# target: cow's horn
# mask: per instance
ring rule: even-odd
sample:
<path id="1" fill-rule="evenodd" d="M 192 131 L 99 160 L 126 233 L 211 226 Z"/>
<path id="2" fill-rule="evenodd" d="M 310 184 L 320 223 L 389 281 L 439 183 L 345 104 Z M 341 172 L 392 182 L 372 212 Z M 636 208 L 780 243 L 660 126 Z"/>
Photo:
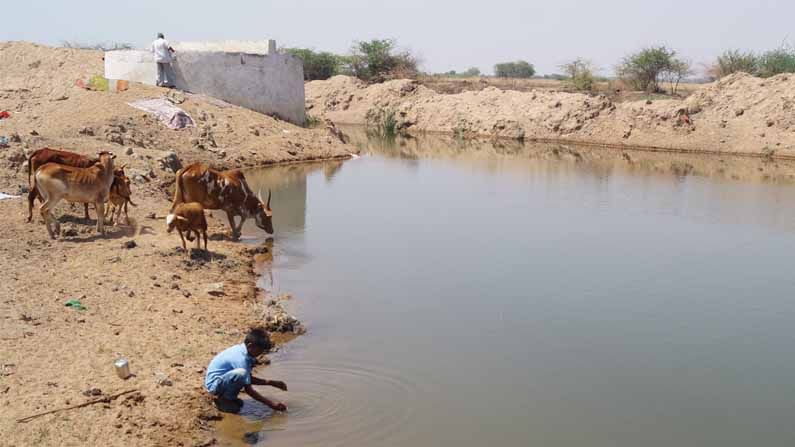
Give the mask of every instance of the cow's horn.
<path id="1" fill-rule="evenodd" d="M 270 189 L 269 188 L 269 193 L 267 203 L 266 205 L 266 209 L 270 209 L 271 196 L 272 194 Z"/>

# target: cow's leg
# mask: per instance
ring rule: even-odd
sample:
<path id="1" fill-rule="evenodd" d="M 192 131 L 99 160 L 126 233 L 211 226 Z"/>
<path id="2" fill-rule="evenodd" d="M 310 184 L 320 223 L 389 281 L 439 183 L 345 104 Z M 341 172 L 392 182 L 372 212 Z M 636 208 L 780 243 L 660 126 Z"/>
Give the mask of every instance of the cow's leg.
<path id="1" fill-rule="evenodd" d="M 89 205 L 88 203 L 84 203 L 84 209 L 85 219 L 87 222 L 90 218 L 89 213 Z M 99 211 L 97 208 L 97 212 L 99 213 Z"/>
<path id="2" fill-rule="evenodd" d="M 60 235 L 60 226 L 51 210 L 55 208 L 60 199 L 49 197 L 44 200 L 44 201 L 40 207 L 40 213 L 44 220 L 46 227 L 51 239 L 55 239 L 57 235 Z"/>
<path id="3" fill-rule="evenodd" d="M 53 232 L 52 230 L 46 201 L 39 206 L 39 211 L 43 219 L 48 233 L 52 240 L 54 238 Z"/>
<path id="4" fill-rule="evenodd" d="M 130 225 L 130 221 L 128 213 L 128 202 L 125 200 L 123 207 L 124 207 L 125 223 L 125 225 Z M 119 213 L 119 218 L 121 215 L 121 210 Z"/>
<path id="5" fill-rule="evenodd" d="M 113 216 L 114 214 L 114 206 L 113 204 L 109 202 L 108 205 L 105 210 L 104 215 L 105 221 L 109 224 L 113 224 L 114 220 Z"/>
<path id="6" fill-rule="evenodd" d="M 204 242 L 204 250 L 207 251 L 207 244 L 208 238 L 206 229 L 202 229 L 203 238 Z"/>
<path id="7" fill-rule="evenodd" d="M 242 229 L 247 218 L 245 216 L 241 216 L 240 223 L 239 223 L 237 231 L 238 235 L 241 235 L 242 233 Z"/>
<path id="8" fill-rule="evenodd" d="M 104 235 L 105 231 L 104 226 L 104 203 L 100 201 L 95 202 L 95 207 L 97 215 L 97 230 L 99 233 Z M 86 206 L 87 208 L 87 203 Z"/>
<path id="9" fill-rule="evenodd" d="M 201 249 L 201 235 L 199 231 L 197 230 L 193 230 L 196 236 L 196 247 L 197 249 Z"/>
<path id="10" fill-rule="evenodd" d="M 178 232 L 180 236 L 182 242 L 183 250 L 186 251 L 187 251 L 185 239 L 183 235 L 183 234 L 182 230 L 178 228 Z"/>
<path id="11" fill-rule="evenodd" d="M 237 240 L 240 236 L 235 224 L 234 216 L 231 211 L 226 211 L 230 226 L 232 230 L 232 239 Z"/>
<path id="12" fill-rule="evenodd" d="M 32 220 L 33 209 L 35 200 L 37 198 L 38 194 L 35 184 L 34 185 L 29 192 L 28 195 L 29 214 L 28 217 L 27 221 L 29 224 Z"/>

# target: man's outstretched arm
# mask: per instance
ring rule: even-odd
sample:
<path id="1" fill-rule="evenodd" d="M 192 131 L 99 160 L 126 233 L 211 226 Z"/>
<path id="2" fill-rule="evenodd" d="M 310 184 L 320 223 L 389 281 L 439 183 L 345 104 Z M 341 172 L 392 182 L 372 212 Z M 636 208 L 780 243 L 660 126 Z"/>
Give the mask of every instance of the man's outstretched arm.
<path id="1" fill-rule="evenodd" d="M 245 388 L 246 393 L 254 399 L 266 405 L 275 411 L 286 411 L 287 409 L 286 405 L 280 402 L 271 401 L 271 400 L 265 397 L 260 394 L 254 389 L 252 385 L 246 385 Z M 254 382 L 254 380 L 251 381 Z"/>
<path id="2" fill-rule="evenodd" d="M 274 387 L 283 391 L 287 391 L 287 386 L 283 381 L 271 380 L 267 380 L 258 378 L 252 376 L 251 380 L 253 385 L 266 386 L 270 386 Z"/>

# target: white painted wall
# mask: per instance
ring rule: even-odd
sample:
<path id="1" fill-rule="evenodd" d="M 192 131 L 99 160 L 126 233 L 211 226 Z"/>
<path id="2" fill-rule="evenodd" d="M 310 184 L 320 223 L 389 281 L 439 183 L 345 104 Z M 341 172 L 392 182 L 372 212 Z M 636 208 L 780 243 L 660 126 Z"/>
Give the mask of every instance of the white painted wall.
<path id="1" fill-rule="evenodd" d="M 175 44 L 174 48 L 177 52 L 176 59 L 172 65 L 175 85 L 178 89 L 210 96 L 266 114 L 273 115 L 296 124 L 302 124 L 305 120 L 305 98 L 302 61 L 296 57 L 275 52 L 268 54 L 268 48 L 276 45 L 267 41 L 259 42 L 228 42 Z M 153 85 L 156 83 L 157 68 L 150 52 L 138 50 L 122 50 L 105 52 L 105 77 L 109 79 L 121 79 Z M 241 49 L 254 50 L 261 54 L 230 50 Z"/>

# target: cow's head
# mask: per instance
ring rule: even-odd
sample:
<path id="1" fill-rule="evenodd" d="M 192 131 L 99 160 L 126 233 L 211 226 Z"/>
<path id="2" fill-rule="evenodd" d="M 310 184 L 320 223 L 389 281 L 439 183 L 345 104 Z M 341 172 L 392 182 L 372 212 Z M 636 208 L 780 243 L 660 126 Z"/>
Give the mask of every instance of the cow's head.
<path id="1" fill-rule="evenodd" d="M 261 198 L 258 193 L 255 209 L 251 210 L 255 220 L 255 224 L 269 234 L 273 234 L 272 215 L 273 215 L 272 210 L 270 207 L 271 196 L 271 192 L 269 189 L 267 202 L 263 203 Z"/>

